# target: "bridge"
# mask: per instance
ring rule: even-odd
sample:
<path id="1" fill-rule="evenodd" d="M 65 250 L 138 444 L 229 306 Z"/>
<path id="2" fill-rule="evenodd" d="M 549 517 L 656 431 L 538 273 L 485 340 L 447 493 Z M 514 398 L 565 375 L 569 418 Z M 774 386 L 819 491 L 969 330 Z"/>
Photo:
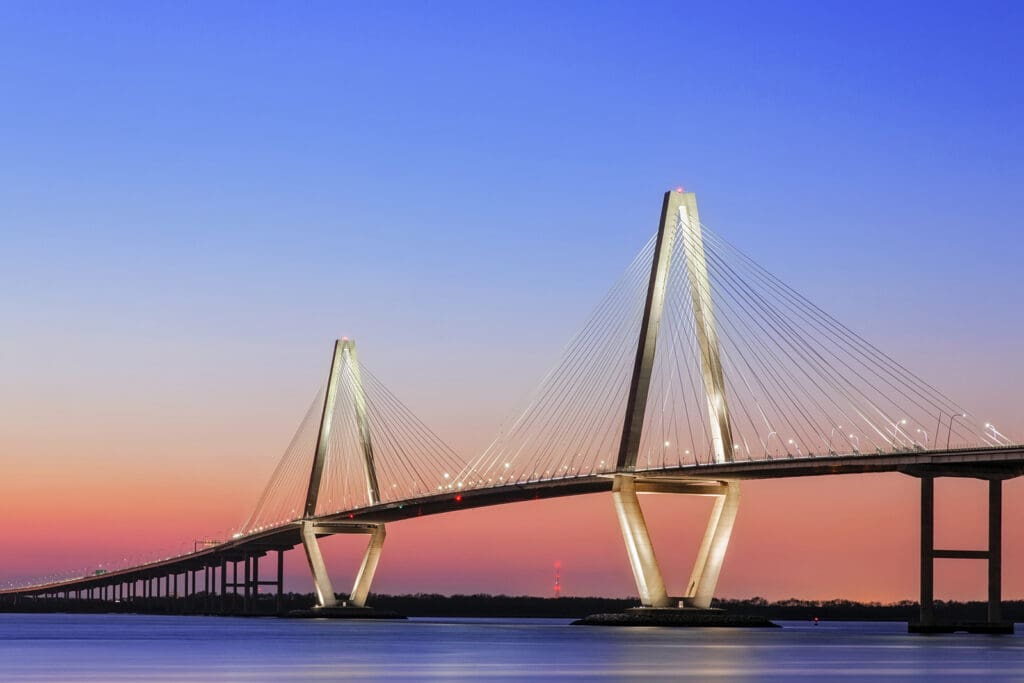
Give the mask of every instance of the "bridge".
<path id="1" fill-rule="evenodd" d="M 1001 620 L 1002 481 L 1024 474 L 1024 445 L 1013 443 L 992 424 L 979 424 L 967 410 L 800 295 L 700 221 L 695 194 L 678 190 L 665 193 L 657 230 L 596 308 L 523 409 L 474 460 L 464 461 L 421 421 L 358 359 L 355 342 L 345 337 L 335 342 L 327 381 L 315 397 L 249 518 L 235 536 L 175 557 L 96 574 L 0 590 L 0 605 L 7 609 L 124 607 L 142 610 L 247 614 L 282 611 L 284 552 L 302 546 L 308 561 L 320 610 L 364 611 L 389 524 L 420 517 L 506 503 L 583 494 L 610 493 L 643 607 L 709 609 L 739 508 L 742 480 L 898 471 L 921 480 L 920 627 L 937 629 L 933 595 L 934 559 L 982 559 L 988 564 L 988 626 L 1013 629 Z M 713 496 L 714 502 L 684 596 L 669 596 L 637 494 L 648 493 Z M 934 480 L 939 477 L 969 477 L 988 481 L 989 542 L 983 550 L 948 550 L 934 547 Z M 366 534 L 367 549 L 346 600 L 339 602 L 317 540 L 335 534 Z M 276 571 L 267 579 L 260 560 L 276 552 Z"/>

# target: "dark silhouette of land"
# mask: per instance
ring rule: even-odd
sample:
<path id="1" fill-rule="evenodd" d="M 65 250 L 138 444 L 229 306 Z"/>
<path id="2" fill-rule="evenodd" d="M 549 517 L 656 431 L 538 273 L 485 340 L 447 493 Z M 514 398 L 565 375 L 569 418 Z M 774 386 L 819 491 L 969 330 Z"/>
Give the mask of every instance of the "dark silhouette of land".
<path id="1" fill-rule="evenodd" d="M 547 598 L 530 596 L 413 594 L 401 595 L 371 594 L 368 603 L 375 608 L 411 617 L 526 618 L 553 618 L 578 619 L 593 614 L 618 612 L 640 606 L 639 599 L 633 598 L 574 597 Z M 762 617 L 773 620 L 849 620 L 913 622 L 920 616 L 917 602 L 907 601 L 885 604 L 874 602 L 865 603 L 839 599 L 820 601 L 793 598 L 771 602 L 759 597 L 740 600 L 714 599 L 712 606 L 732 614 Z M 201 592 L 186 599 L 138 599 L 130 603 L 36 598 L 9 603 L 0 602 L 0 612 L 142 612 L 147 613 L 242 614 L 241 596 L 228 596 L 232 604 L 228 610 L 204 609 L 205 595 Z M 273 595 L 261 595 L 254 605 L 251 614 L 266 616 L 298 610 L 308 610 L 316 603 L 313 594 L 288 593 L 281 596 L 280 606 Z M 936 601 L 936 613 L 942 619 L 964 621 L 985 621 L 987 604 L 980 601 L 966 602 Z M 1024 600 L 1008 600 L 1003 602 L 1004 619 L 1008 621 L 1024 621 Z"/>
<path id="2" fill-rule="evenodd" d="M 373 595 L 369 604 L 410 616 L 446 617 L 580 618 L 590 614 L 620 611 L 640 606 L 637 598 L 622 599 L 593 597 L 574 597 L 544 598 L 527 596 L 414 594 L 410 595 Z M 911 600 L 888 604 L 874 602 L 864 603 L 840 599 L 817 601 L 792 598 L 773 602 L 756 597 L 742 600 L 714 600 L 711 606 L 732 613 L 763 617 L 775 620 L 834 620 L 915 621 L 919 615 L 919 604 Z M 936 601 L 936 612 L 943 618 L 962 620 L 984 620 L 987 608 L 986 602 L 952 602 Z M 1024 600 L 1003 602 L 1004 619 L 1024 622 Z"/>

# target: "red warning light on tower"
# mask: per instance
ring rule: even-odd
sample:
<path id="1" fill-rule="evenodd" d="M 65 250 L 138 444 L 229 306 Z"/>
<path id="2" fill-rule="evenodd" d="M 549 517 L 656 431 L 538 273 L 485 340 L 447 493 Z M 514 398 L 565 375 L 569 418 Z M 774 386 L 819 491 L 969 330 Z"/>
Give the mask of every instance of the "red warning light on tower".
<path id="1" fill-rule="evenodd" d="M 560 571 L 561 567 L 561 561 L 556 561 L 554 565 L 555 570 L 554 589 L 554 597 L 557 598 L 561 597 L 561 575 Z"/>

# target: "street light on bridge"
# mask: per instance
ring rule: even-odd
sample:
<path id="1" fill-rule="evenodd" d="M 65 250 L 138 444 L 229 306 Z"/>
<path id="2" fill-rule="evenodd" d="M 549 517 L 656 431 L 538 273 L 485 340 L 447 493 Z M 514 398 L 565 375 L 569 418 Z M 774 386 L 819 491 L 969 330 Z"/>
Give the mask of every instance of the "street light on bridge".
<path id="1" fill-rule="evenodd" d="M 1009 444 L 1009 439 L 1004 435 L 996 429 L 994 425 L 990 423 L 985 423 L 984 427 L 992 432 L 994 440 L 1000 445 L 1005 445 Z"/>

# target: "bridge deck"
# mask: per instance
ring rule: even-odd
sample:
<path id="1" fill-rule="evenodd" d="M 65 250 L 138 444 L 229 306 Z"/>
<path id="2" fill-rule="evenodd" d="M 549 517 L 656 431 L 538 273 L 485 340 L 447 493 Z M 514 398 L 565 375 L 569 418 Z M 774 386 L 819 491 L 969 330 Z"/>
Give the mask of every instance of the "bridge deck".
<path id="1" fill-rule="evenodd" d="M 1007 447 L 824 456 L 812 456 L 684 466 L 678 468 L 636 472 L 637 480 L 651 486 L 680 482 L 762 479 L 895 472 L 911 475 L 956 476 L 1002 479 L 1024 475 L 1024 444 Z M 330 535 L 370 525 L 487 506 L 610 491 L 613 483 L 612 473 L 606 473 L 441 493 L 423 497 L 324 515 L 315 519 L 319 535 Z M 0 590 L 0 595 L 29 595 L 80 589 L 171 574 L 178 574 L 250 555 L 293 548 L 301 543 L 300 522 L 296 521 L 184 555 L 97 575 L 26 587 Z"/>

